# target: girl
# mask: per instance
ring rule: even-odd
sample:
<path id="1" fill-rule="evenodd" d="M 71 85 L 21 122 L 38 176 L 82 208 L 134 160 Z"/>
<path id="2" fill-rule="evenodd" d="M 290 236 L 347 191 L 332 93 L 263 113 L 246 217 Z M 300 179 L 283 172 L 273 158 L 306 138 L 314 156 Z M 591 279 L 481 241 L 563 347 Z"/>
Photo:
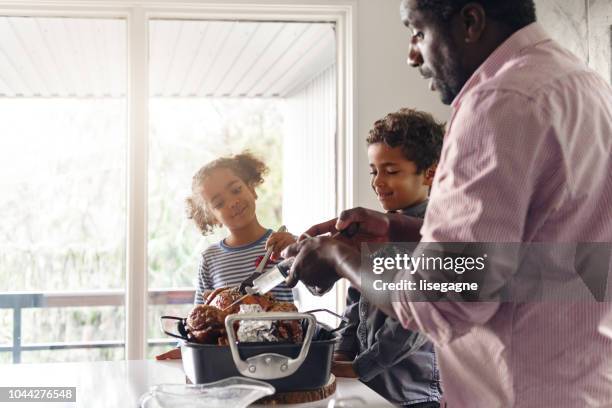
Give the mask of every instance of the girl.
<path id="1" fill-rule="evenodd" d="M 192 219 L 204 235 L 208 234 L 216 227 L 225 226 L 230 233 L 226 238 L 208 247 L 202 254 L 199 265 L 195 303 L 204 303 L 207 294 L 217 288 L 227 286 L 236 286 L 253 272 L 268 248 L 284 247 L 295 240 L 291 234 L 275 232 L 262 226 L 256 217 L 256 203 L 257 195 L 254 188 L 263 183 L 263 175 L 268 169 L 264 163 L 248 152 L 233 156 L 219 158 L 202 167 L 194 176 L 192 182 L 192 194 L 187 200 L 188 217 Z M 270 292 L 278 301 L 293 301 L 292 290 L 282 283 Z"/>

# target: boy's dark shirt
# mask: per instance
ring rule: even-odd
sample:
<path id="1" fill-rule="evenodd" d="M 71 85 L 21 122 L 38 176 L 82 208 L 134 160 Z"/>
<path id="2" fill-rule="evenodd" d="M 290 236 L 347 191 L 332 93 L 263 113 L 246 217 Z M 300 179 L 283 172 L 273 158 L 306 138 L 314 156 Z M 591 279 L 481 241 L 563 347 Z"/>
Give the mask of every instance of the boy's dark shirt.
<path id="1" fill-rule="evenodd" d="M 404 329 L 398 321 L 386 316 L 383 312 L 373 307 L 356 289 L 349 287 L 345 315 L 350 321 L 345 327 L 337 350 L 355 357 L 353 367 L 360 379 L 371 388 L 393 403 L 405 405 L 429 401 L 439 401 L 441 393 L 437 363 L 432 343 L 422 334 Z M 406 215 L 423 218 L 427 205 L 426 201 L 420 204 L 400 211 Z"/>

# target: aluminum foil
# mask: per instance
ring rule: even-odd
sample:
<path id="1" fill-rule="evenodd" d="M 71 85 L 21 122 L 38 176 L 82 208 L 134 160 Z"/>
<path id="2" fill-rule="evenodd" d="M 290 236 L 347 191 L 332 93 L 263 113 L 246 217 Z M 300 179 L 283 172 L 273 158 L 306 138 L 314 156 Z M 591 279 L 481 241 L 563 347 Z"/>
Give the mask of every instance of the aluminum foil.
<path id="1" fill-rule="evenodd" d="M 246 320 L 244 321 L 240 321 L 238 330 L 237 331 L 237 338 L 239 342 L 279 342 L 278 338 L 273 333 L 275 330 L 275 326 L 273 321 Z M 261 306 L 257 304 L 241 304 L 239 313 L 253 313 L 264 312 Z"/>

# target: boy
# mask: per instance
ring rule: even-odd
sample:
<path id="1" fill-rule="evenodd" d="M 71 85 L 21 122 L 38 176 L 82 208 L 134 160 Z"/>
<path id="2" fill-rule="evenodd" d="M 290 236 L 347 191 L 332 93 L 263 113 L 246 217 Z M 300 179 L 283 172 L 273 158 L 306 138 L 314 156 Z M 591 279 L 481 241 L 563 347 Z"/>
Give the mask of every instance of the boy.
<path id="1" fill-rule="evenodd" d="M 373 307 L 354 288 L 349 288 L 345 315 L 349 320 L 335 353 L 332 370 L 336 376 L 358 377 L 368 386 L 395 404 L 416 408 L 438 408 L 441 395 L 437 364 L 432 345 L 423 334 L 403 329 L 400 323 Z M 372 177 L 371 185 L 384 210 L 424 218 L 430 189 L 441 150 L 444 133 L 444 125 L 437 122 L 430 114 L 410 109 L 402 109 L 397 112 L 391 113 L 376 122 L 367 139 L 369 159 Z"/>

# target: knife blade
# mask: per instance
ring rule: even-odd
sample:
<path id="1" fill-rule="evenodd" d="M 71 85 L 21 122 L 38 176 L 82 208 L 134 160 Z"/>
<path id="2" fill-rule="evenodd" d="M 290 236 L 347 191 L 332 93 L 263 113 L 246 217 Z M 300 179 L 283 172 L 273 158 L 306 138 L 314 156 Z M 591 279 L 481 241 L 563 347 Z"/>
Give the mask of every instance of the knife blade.
<path id="1" fill-rule="evenodd" d="M 264 273 L 260 276 L 253 280 L 253 284 L 251 288 L 247 289 L 247 293 L 250 289 L 253 293 L 261 294 L 262 295 L 267 293 L 275 287 L 284 282 L 293 263 L 294 258 L 289 258 L 276 265 L 269 271 Z"/>

